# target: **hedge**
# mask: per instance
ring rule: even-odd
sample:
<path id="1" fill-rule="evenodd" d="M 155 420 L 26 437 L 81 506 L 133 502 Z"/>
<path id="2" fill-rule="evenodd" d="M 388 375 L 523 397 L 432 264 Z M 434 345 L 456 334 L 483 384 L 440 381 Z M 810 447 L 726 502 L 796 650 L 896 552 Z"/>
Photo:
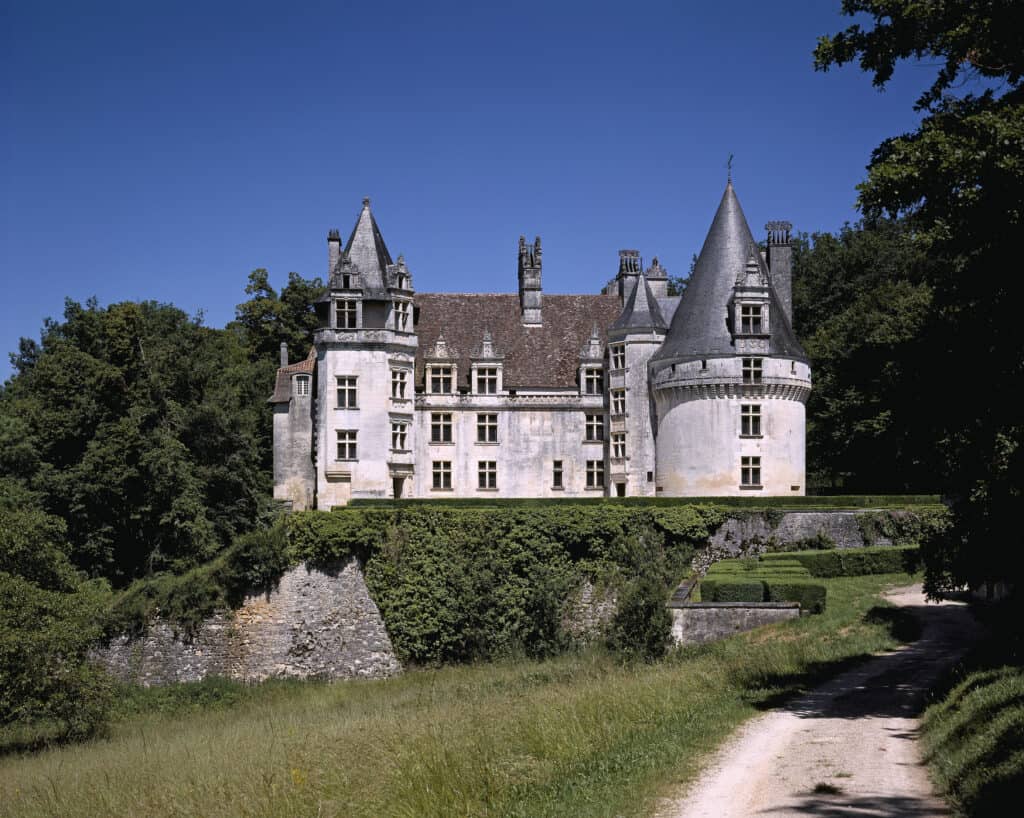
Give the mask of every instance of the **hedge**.
<path id="1" fill-rule="evenodd" d="M 915 572 L 920 566 L 919 548 L 912 546 L 878 546 L 874 547 L 821 551 L 790 552 L 761 555 L 762 564 L 773 565 L 778 561 L 784 561 L 788 564 L 795 558 L 813 577 L 833 577 L 888 573 Z"/>
<path id="2" fill-rule="evenodd" d="M 702 601 L 709 602 L 764 602 L 765 594 L 764 583 L 758 580 L 706 579 L 701 582 L 700 588 Z"/>
<path id="3" fill-rule="evenodd" d="M 710 504 L 726 508 L 759 509 L 840 509 L 877 508 L 888 509 L 921 506 L 943 509 L 940 497 L 936 495 L 835 495 L 830 496 L 756 497 L 639 497 L 611 498 L 605 497 L 571 498 L 431 498 L 392 500 L 361 498 L 352 500 L 348 508 L 382 507 L 387 508 L 441 507 L 458 508 L 496 508 L 519 507 L 540 508 L 554 506 L 623 506 L 659 508 Z"/>
<path id="4" fill-rule="evenodd" d="M 802 612 L 817 613 L 823 612 L 825 608 L 827 591 L 824 585 L 807 581 L 791 580 L 770 580 L 765 583 L 767 601 L 778 602 L 800 602 Z"/>

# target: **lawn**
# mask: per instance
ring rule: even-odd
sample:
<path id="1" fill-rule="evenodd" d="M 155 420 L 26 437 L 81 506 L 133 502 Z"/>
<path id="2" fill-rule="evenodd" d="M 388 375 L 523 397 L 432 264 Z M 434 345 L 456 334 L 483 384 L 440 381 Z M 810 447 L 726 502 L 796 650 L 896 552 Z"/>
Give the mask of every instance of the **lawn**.
<path id="1" fill-rule="evenodd" d="M 894 646 L 893 617 L 867 615 L 884 587 L 911 580 L 906 574 L 829 579 L 827 612 L 678 653 L 657 664 L 624 666 L 597 650 L 542 662 L 520 661 L 415 671 L 385 682 L 280 682 L 248 687 L 221 681 L 154 691 L 126 690 L 110 738 L 0 761 L 0 814 L 64 816 L 496 816 L 632 816 L 649 814 L 658 800 L 692 778 L 705 756 L 741 722 L 771 703 L 873 651 Z"/>

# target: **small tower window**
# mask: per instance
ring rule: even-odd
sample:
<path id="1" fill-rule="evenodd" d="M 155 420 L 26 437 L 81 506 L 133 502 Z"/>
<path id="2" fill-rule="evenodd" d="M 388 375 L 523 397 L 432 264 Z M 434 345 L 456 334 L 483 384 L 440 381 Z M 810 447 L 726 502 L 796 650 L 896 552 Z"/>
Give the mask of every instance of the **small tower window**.
<path id="1" fill-rule="evenodd" d="M 556 489 L 560 489 L 564 488 L 563 481 L 563 460 L 553 460 L 552 477 L 552 488 Z"/>
<path id="2" fill-rule="evenodd" d="M 357 378 L 354 376 L 339 376 L 337 379 L 337 407 L 342 408 L 353 409 L 358 408 L 357 403 Z"/>
<path id="3" fill-rule="evenodd" d="M 399 331 L 407 331 L 409 320 L 409 302 L 396 301 L 394 304 L 395 329 Z"/>
<path id="4" fill-rule="evenodd" d="M 401 400 L 406 398 L 406 393 L 408 374 L 406 370 L 395 369 L 391 371 L 391 394 L 392 398 Z"/>
<path id="5" fill-rule="evenodd" d="M 622 388 L 611 389 L 611 414 L 614 416 L 621 416 L 626 414 L 626 390 Z"/>
<path id="6" fill-rule="evenodd" d="M 351 300 L 337 301 L 336 309 L 337 319 L 337 326 L 341 329 L 357 329 L 357 305 L 355 301 Z"/>
<path id="7" fill-rule="evenodd" d="M 305 375 L 300 375 L 295 378 L 296 395 L 303 397 L 310 395 L 310 377 Z"/>
<path id="8" fill-rule="evenodd" d="M 626 434 L 623 432 L 616 432 L 611 435 L 612 449 L 612 457 L 616 459 L 624 459 L 626 456 Z"/>
<path id="9" fill-rule="evenodd" d="M 601 368 L 595 367 L 589 367 L 584 370 L 584 393 L 590 395 L 602 394 L 603 388 L 603 376 Z"/>
<path id="10" fill-rule="evenodd" d="M 741 435 L 746 437 L 761 436 L 761 405 L 741 405 Z"/>
<path id="11" fill-rule="evenodd" d="M 391 426 L 391 431 L 392 435 L 391 442 L 391 449 L 397 451 L 407 451 L 407 432 L 408 424 L 404 422 L 393 422 Z"/>
<path id="12" fill-rule="evenodd" d="M 342 289 L 351 289 L 351 274 L 342 274 Z"/>
<path id="13" fill-rule="evenodd" d="M 758 456 L 745 456 L 741 458 L 741 486 L 750 487 L 759 487 L 762 485 L 761 480 L 761 458 Z"/>
<path id="14" fill-rule="evenodd" d="M 614 370 L 620 370 L 625 369 L 626 365 L 625 344 L 616 344 L 611 346 L 611 368 Z"/>
<path id="15" fill-rule="evenodd" d="M 763 322 L 762 309 L 761 305 L 741 305 L 741 334 L 763 334 Z"/>
<path id="16" fill-rule="evenodd" d="M 759 384 L 763 383 L 763 359 L 759 358 L 742 358 L 742 382 L 745 384 Z"/>

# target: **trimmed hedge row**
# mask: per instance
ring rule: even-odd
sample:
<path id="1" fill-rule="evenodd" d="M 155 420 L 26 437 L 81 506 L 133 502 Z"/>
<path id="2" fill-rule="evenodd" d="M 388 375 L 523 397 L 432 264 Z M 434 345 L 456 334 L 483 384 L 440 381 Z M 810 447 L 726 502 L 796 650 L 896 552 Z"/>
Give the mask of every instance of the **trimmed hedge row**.
<path id="1" fill-rule="evenodd" d="M 616 498 L 600 497 L 578 498 L 431 498 L 392 500 L 364 498 L 352 500 L 349 508 L 383 507 L 388 508 L 435 507 L 482 508 L 572 506 L 634 506 L 658 508 L 709 504 L 729 508 L 756 509 L 780 508 L 804 509 L 899 508 L 914 506 L 942 507 L 939 495 L 836 495 L 832 496 L 757 497 L 636 497 Z"/>
<path id="2" fill-rule="evenodd" d="M 782 562 L 789 566 L 794 558 L 814 577 L 835 577 L 904 572 L 913 574 L 921 565 L 919 549 L 915 546 L 879 546 L 874 547 L 820 551 L 773 553 L 761 555 L 762 564 L 770 567 Z"/>
<path id="3" fill-rule="evenodd" d="M 800 602 L 802 612 L 820 613 L 825 609 L 827 592 L 824 585 L 796 578 L 767 576 L 757 579 L 735 579 L 723 576 L 701 581 L 701 599 L 706 602 Z"/>

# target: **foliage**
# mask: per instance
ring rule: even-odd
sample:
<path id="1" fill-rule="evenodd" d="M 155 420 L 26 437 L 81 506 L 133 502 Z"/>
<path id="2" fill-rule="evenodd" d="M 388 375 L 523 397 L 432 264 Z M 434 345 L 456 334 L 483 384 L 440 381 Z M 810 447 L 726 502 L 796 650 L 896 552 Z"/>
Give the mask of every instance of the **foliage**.
<path id="1" fill-rule="evenodd" d="M 866 543 L 870 545 L 882 538 L 888 539 L 893 545 L 918 545 L 925 546 L 945 538 L 951 526 L 951 516 L 947 509 L 917 509 L 912 512 L 891 510 L 858 515 L 857 521 Z"/>
<path id="2" fill-rule="evenodd" d="M 938 58 L 940 66 L 933 82 L 916 103 L 924 117 L 915 131 L 888 139 L 875 150 L 859 195 L 859 205 L 868 220 L 887 214 L 903 218 L 931 264 L 924 280 L 932 288 L 932 304 L 920 337 L 933 353 L 920 361 L 921 403 L 929 408 L 929 422 L 943 460 L 944 489 L 954 502 L 955 534 L 925 549 L 928 591 L 1001 579 L 1020 585 L 1024 577 L 1024 552 L 1018 516 L 1024 482 L 1024 427 L 1015 394 L 1024 368 L 1024 346 L 1020 342 L 1015 311 L 1024 298 L 1022 278 L 1011 274 L 1024 226 L 1024 6 L 1013 0 L 918 2 L 914 0 L 843 0 L 843 13 L 870 15 L 873 27 L 857 24 L 819 41 L 814 60 L 820 70 L 858 60 L 880 88 L 890 79 L 900 59 Z M 974 388 L 948 388 L 949 377 L 970 372 L 970 383 L 982 385 L 984 400 Z"/>
<path id="3" fill-rule="evenodd" d="M 751 513 L 770 510 L 809 509 L 903 508 L 921 506 L 941 506 L 938 494 L 915 494 L 911 495 L 844 495 L 755 497 L 751 496 L 697 497 L 555 498 L 473 498 L 383 500 L 371 499 L 355 499 L 349 505 L 356 508 L 377 507 L 390 509 L 399 508 L 500 508 L 511 507 L 534 508 L 570 506 L 638 506 L 646 508 L 701 506 L 717 507 L 722 511 L 730 509 L 742 509 Z"/>
<path id="4" fill-rule="evenodd" d="M 775 602 L 798 602 L 801 607 L 801 612 L 820 614 L 825 608 L 827 591 L 823 584 L 779 577 L 765 581 L 766 601 Z"/>
<path id="5" fill-rule="evenodd" d="M 762 554 L 762 563 L 773 568 L 780 564 L 790 564 L 795 561 L 814 577 L 854 576 L 902 572 L 913 573 L 920 567 L 920 551 L 917 546 L 882 546 L 821 551 L 790 552 L 783 554 Z"/>

